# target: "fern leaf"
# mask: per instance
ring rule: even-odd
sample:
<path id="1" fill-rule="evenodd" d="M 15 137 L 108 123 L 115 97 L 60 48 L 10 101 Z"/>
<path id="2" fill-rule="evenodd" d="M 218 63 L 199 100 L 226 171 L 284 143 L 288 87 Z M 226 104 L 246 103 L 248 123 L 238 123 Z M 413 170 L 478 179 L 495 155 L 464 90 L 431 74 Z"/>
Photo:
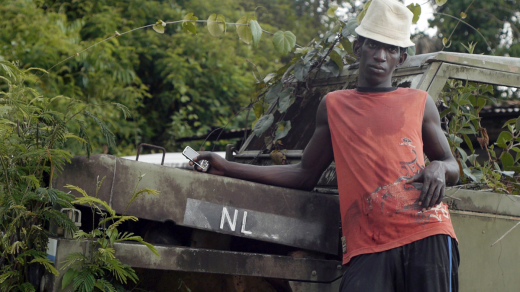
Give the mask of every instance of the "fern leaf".
<path id="1" fill-rule="evenodd" d="M 160 256 L 157 250 L 153 245 L 149 243 L 144 241 L 141 236 L 129 236 L 131 237 L 120 238 L 115 240 L 115 242 L 128 241 L 136 241 L 148 247 L 150 251 L 151 251 L 156 255 L 160 257 Z"/>
<path id="2" fill-rule="evenodd" d="M 18 275 L 18 272 L 16 271 L 8 271 L 0 275 L 0 283 L 2 283 L 8 279 L 10 278 Z"/>
<path id="3" fill-rule="evenodd" d="M 95 287 L 104 292 L 117 292 L 117 291 L 113 285 L 111 283 L 104 279 L 98 279 L 95 284 Z"/>
<path id="4" fill-rule="evenodd" d="M 27 282 L 24 283 L 20 285 L 19 286 L 20 291 L 23 292 L 34 292 L 36 291 L 34 287 L 31 283 Z"/>
<path id="5" fill-rule="evenodd" d="M 39 263 L 43 265 L 47 271 L 57 276 L 59 275 L 59 273 L 53 265 L 52 261 L 51 261 L 47 258 L 35 258 L 30 262 L 28 263 Z"/>
<path id="6" fill-rule="evenodd" d="M 63 227 L 66 231 L 70 232 L 75 233 L 78 229 L 74 222 L 65 214 L 57 210 L 49 208 L 40 211 L 41 215 L 45 217 L 48 220 L 54 220 L 59 226 Z"/>
<path id="7" fill-rule="evenodd" d="M 138 218 L 134 216 L 128 216 L 124 215 L 126 216 L 116 216 L 110 217 L 100 222 L 100 223 L 108 221 L 114 218 L 118 218 L 118 220 L 116 222 L 112 223 L 108 229 L 112 229 L 116 228 L 123 223 L 130 220 L 135 222 L 138 221 Z"/>
<path id="8" fill-rule="evenodd" d="M 131 113 L 129 109 L 125 105 L 118 103 L 114 103 L 116 102 L 112 103 L 114 106 L 122 111 L 125 119 L 127 119 L 127 117 L 131 117 Z"/>
<path id="9" fill-rule="evenodd" d="M 90 157 L 92 150 L 90 139 L 88 135 L 87 134 L 87 127 L 84 121 L 78 120 L 77 119 L 78 125 L 79 123 L 80 129 L 78 135 L 79 137 L 84 139 L 87 143 L 83 145 L 87 153 L 87 157 L 90 158 Z"/>
<path id="10" fill-rule="evenodd" d="M 87 197 L 81 197 L 71 203 L 77 204 L 81 204 L 83 205 L 87 204 L 92 206 L 94 204 L 99 204 L 103 206 L 107 212 L 109 212 L 111 216 L 115 216 L 115 211 L 104 201 L 100 199 L 93 197 L 91 197 L 87 195 Z M 69 185 L 65 186 L 66 187 Z"/>
<path id="11" fill-rule="evenodd" d="M 89 269 L 85 269 L 81 271 L 80 271 L 78 275 L 74 278 L 73 283 L 73 287 L 75 291 L 84 292 L 89 292 L 93 291 L 95 284 L 95 279 L 93 275 Z"/>
<path id="12" fill-rule="evenodd" d="M 77 263 L 84 262 L 88 262 L 89 260 L 84 254 L 79 252 L 74 252 L 76 253 L 71 253 L 67 255 L 66 259 L 63 263 L 64 265 L 59 269 L 63 270 Z"/>
<path id="13" fill-rule="evenodd" d="M 88 117 L 92 118 L 100 127 L 102 133 L 107 141 L 107 143 L 109 148 L 113 148 L 115 145 L 115 136 L 105 124 L 95 116 L 91 113 L 89 111 L 85 111 L 84 114 Z"/>
<path id="14" fill-rule="evenodd" d="M 127 284 L 127 278 L 130 277 L 133 281 L 132 276 L 132 275 L 126 268 L 117 258 L 113 258 L 115 259 L 108 259 L 104 262 L 107 264 L 106 268 L 111 272 L 118 281 L 124 284 Z M 134 282 L 136 282 L 135 279 Z"/>
<path id="15" fill-rule="evenodd" d="M 87 193 L 82 189 L 76 186 L 71 185 L 67 184 L 67 185 L 63 187 L 74 190 L 78 192 L 84 196 L 84 197 L 88 197 Z"/>

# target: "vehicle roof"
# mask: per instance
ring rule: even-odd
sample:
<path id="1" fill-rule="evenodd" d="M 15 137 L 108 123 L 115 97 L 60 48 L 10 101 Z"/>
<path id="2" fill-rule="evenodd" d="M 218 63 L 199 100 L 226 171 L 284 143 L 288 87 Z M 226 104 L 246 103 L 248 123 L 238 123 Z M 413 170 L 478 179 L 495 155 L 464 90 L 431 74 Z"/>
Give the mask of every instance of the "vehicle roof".
<path id="1" fill-rule="evenodd" d="M 175 152 L 173 153 L 166 153 L 164 161 L 164 166 L 186 169 L 192 169 L 193 167 L 189 165 L 188 159 L 183 156 L 181 152 Z M 143 154 L 139 155 L 139 161 L 142 162 L 154 164 L 161 164 L 162 159 L 163 155 L 161 152 L 157 154 Z M 136 156 L 126 156 L 120 158 L 131 160 L 136 160 Z M 214 153 L 224 158 L 225 158 L 225 152 L 212 152 Z"/>
<path id="2" fill-rule="evenodd" d="M 401 68 L 418 67 L 434 62 L 448 62 L 467 66 L 471 66 L 495 69 L 496 70 L 501 70 L 520 74 L 520 58 L 501 56 L 495 56 L 475 54 L 448 52 L 433 52 L 435 53 L 422 54 L 413 56 L 409 56 Z"/>

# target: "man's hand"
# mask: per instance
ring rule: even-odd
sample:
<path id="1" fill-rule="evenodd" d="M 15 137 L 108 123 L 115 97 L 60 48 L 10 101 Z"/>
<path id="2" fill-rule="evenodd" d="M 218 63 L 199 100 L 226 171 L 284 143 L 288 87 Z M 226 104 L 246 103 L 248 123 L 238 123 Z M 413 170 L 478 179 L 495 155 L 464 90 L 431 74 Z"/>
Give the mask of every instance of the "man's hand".
<path id="1" fill-rule="evenodd" d="M 446 185 L 445 180 L 446 172 L 446 168 L 443 162 L 439 161 L 433 161 L 421 172 L 406 181 L 406 183 L 418 182 L 422 182 L 423 185 L 420 196 L 418 200 L 418 204 L 423 207 L 423 211 L 441 203 L 443 198 L 444 198 Z"/>
<path id="2" fill-rule="evenodd" d="M 200 172 L 206 172 L 211 174 L 220 175 L 224 175 L 225 173 L 225 168 L 227 161 L 220 156 L 216 154 L 208 152 L 207 153 L 203 153 L 192 159 L 196 162 L 204 160 L 206 160 L 209 162 L 209 166 L 207 170 L 205 171 L 201 168 L 199 166 L 195 166 L 194 169 Z M 190 161 L 189 165 L 193 166 L 195 164 L 194 163 Z"/>

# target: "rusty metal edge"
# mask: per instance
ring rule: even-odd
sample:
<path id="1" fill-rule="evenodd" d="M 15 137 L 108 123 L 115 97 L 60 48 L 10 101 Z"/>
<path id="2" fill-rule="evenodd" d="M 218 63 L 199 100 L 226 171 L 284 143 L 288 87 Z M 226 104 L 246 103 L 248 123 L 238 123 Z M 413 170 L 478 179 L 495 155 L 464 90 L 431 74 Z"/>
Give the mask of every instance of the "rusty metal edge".
<path id="1" fill-rule="evenodd" d="M 343 268 L 340 261 L 303 258 L 295 258 L 287 256 L 282 256 L 202 249 L 183 247 L 155 245 L 160 257 L 155 256 L 146 246 L 141 244 L 125 243 L 116 243 L 114 247 L 117 255 L 121 262 L 135 268 L 139 268 L 163 270 L 174 270 L 178 271 L 236 275 L 275 278 L 297 281 L 305 281 L 327 283 L 333 282 L 342 276 Z"/>

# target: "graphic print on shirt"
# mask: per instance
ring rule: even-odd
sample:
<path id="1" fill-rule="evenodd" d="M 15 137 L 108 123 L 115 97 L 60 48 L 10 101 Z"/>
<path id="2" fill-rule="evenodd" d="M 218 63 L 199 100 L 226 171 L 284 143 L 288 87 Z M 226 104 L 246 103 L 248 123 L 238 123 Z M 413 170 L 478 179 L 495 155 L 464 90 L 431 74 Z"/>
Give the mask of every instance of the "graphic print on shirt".
<path id="1" fill-rule="evenodd" d="M 435 206 L 429 210 L 423 211 L 417 200 L 419 198 L 422 187 L 422 183 L 405 184 L 407 180 L 423 171 L 425 166 L 418 163 L 417 154 L 414 146 L 409 138 L 402 138 L 403 142 L 398 145 L 406 147 L 414 154 L 414 159 L 410 161 L 400 161 L 400 176 L 394 183 L 378 187 L 375 191 L 364 196 L 364 214 L 368 215 L 373 212 L 380 212 L 381 216 L 392 217 L 404 213 L 409 214 L 409 223 L 413 223 L 417 224 L 435 221 L 441 222 L 445 219 L 450 220 L 447 205 L 442 203 Z"/>

